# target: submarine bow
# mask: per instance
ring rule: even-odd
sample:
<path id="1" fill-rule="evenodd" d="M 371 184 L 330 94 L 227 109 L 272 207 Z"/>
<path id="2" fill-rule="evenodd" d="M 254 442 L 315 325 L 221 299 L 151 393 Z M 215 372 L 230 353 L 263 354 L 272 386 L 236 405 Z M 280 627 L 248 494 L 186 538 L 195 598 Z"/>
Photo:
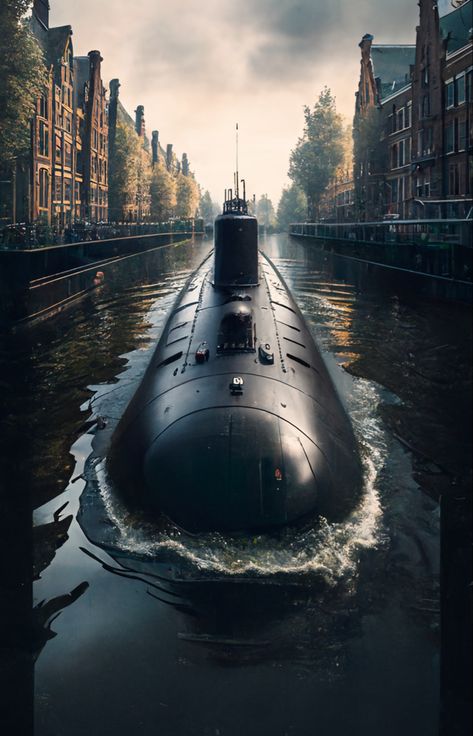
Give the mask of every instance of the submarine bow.
<path id="1" fill-rule="evenodd" d="M 334 518 L 341 517 L 361 491 L 361 466 L 352 428 L 309 330 L 282 277 L 267 258 L 258 253 L 257 219 L 248 214 L 246 200 L 230 196 L 225 203 L 223 214 L 216 219 L 214 259 L 207 259 L 184 287 L 175 304 L 141 384 L 114 433 L 107 466 L 113 482 L 128 504 L 164 514 L 189 531 L 265 529 L 293 522 L 312 513 Z"/>

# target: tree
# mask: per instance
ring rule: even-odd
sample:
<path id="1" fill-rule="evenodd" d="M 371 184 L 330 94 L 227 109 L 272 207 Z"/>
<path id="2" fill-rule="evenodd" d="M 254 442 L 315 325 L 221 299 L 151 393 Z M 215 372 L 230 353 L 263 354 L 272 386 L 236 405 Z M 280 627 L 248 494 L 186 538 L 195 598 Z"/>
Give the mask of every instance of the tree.
<path id="1" fill-rule="evenodd" d="M 114 155 L 110 162 L 109 193 L 109 205 L 110 219 L 116 221 L 125 219 L 135 206 L 139 192 L 140 173 L 143 169 L 142 150 L 140 139 L 134 130 L 125 121 L 117 120 Z"/>
<path id="2" fill-rule="evenodd" d="M 215 206 L 211 198 L 210 191 L 206 190 L 200 199 L 199 208 L 201 217 L 203 218 L 205 223 L 213 222 Z"/>
<path id="3" fill-rule="evenodd" d="M 195 217 L 199 203 L 200 197 L 199 187 L 192 175 L 185 176 L 181 173 L 178 173 L 176 181 L 176 216 L 183 219 Z"/>
<path id="4" fill-rule="evenodd" d="M 271 201 L 266 194 L 265 194 L 260 197 L 256 206 L 256 215 L 260 225 L 264 226 L 267 230 L 269 228 L 273 229 L 276 225 L 276 218 L 273 205 Z"/>
<path id="5" fill-rule="evenodd" d="M 27 22 L 23 17 L 31 4 L 31 0 L 3 0 L 0 4 L 0 167 L 10 165 L 12 160 L 28 151 L 30 144 L 30 122 L 35 111 L 36 101 L 43 93 L 48 77 L 42 50 L 29 29 Z"/>
<path id="6" fill-rule="evenodd" d="M 341 142 L 343 135 L 343 127 L 342 118 L 336 111 L 335 100 L 329 89 L 325 87 L 314 106 L 312 111 L 307 105 L 304 109 L 305 126 L 303 134 L 290 156 L 289 176 L 304 192 L 307 198 L 309 221 L 314 218 L 322 194 L 330 182 L 343 159 L 343 149 Z"/>
<path id="7" fill-rule="evenodd" d="M 290 224 L 293 223 L 304 221 L 307 213 L 307 200 L 305 195 L 301 188 L 293 183 L 290 187 L 284 188 L 278 205 L 277 216 L 277 225 L 282 230 L 287 230 Z"/>
<path id="8" fill-rule="evenodd" d="M 151 176 L 150 190 L 151 200 L 151 217 L 153 221 L 162 222 L 168 220 L 174 215 L 176 204 L 176 181 L 168 171 L 163 162 L 159 161 L 153 168 Z"/>

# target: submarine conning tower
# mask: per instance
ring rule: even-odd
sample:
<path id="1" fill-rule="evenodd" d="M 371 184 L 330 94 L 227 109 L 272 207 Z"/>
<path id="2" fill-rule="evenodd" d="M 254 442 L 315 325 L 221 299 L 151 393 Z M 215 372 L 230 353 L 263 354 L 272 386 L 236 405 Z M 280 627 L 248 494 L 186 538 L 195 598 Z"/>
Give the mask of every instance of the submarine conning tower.
<path id="1" fill-rule="evenodd" d="M 215 251 L 214 272 L 214 286 L 219 287 L 246 286 L 254 286 L 258 284 L 258 227 L 256 217 L 249 215 L 245 195 L 242 200 L 238 195 L 238 188 L 235 197 L 232 196 L 232 189 L 225 193 L 225 200 L 222 214 L 216 218 L 214 232 Z"/>

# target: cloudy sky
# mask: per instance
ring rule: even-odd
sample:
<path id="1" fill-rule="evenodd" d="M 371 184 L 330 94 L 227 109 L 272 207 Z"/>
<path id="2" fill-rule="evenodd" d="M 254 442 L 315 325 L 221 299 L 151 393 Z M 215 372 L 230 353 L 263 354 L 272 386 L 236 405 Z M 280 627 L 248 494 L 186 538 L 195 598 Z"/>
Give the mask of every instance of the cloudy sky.
<path id="1" fill-rule="evenodd" d="M 324 85 L 329 86 L 336 97 L 338 110 L 351 122 L 359 70 L 359 41 L 366 32 L 373 33 L 376 43 L 414 43 L 418 11 L 417 0 L 237 0 L 51 0 L 50 26 L 72 24 L 75 56 L 98 48 L 104 57 L 103 76 L 105 83 L 117 76 L 121 81 L 121 100 L 131 115 L 139 103 L 144 105 L 147 130 L 159 129 L 162 144 L 172 143 L 177 154 L 187 153 L 198 181 L 220 203 L 225 188 L 232 185 L 235 155 L 234 133 L 237 120 L 240 128 L 240 175 L 246 177 L 248 194 L 268 194 L 276 206 L 287 177 L 289 155 L 302 131 L 304 104 L 313 104 Z M 449 5 L 449 0 L 443 0 L 444 11 Z"/>

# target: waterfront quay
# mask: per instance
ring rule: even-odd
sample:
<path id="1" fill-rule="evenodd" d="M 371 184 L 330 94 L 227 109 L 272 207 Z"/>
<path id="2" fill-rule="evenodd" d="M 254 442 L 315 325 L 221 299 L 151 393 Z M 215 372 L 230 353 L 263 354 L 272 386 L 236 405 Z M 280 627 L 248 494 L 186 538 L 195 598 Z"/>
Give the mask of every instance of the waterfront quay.
<path id="1" fill-rule="evenodd" d="M 472 301 L 473 247 L 473 219 L 453 219 L 403 220 L 397 219 L 378 222 L 348 222 L 344 223 L 322 222 L 293 223 L 289 229 L 290 235 L 345 259 L 352 259 L 369 265 L 376 273 L 376 279 L 395 278 L 404 289 L 419 290 L 429 297 L 467 303 Z"/>
<path id="2" fill-rule="evenodd" d="M 105 280 L 113 280 L 122 268 L 132 272 L 137 266 L 135 262 L 149 251 L 189 239 L 200 238 L 204 235 L 202 220 L 190 219 L 163 223 L 96 227 L 87 231 L 88 239 L 83 241 L 49 245 L 25 247 L 23 242 L 8 243 L 0 247 L 0 322 L 7 328 L 17 328 L 22 325 L 31 324 L 34 320 L 47 318 L 73 305 L 80 299 L 102 286 Z M 84 229 L 77 229 L 78 235 L 84 235 Z"/>

